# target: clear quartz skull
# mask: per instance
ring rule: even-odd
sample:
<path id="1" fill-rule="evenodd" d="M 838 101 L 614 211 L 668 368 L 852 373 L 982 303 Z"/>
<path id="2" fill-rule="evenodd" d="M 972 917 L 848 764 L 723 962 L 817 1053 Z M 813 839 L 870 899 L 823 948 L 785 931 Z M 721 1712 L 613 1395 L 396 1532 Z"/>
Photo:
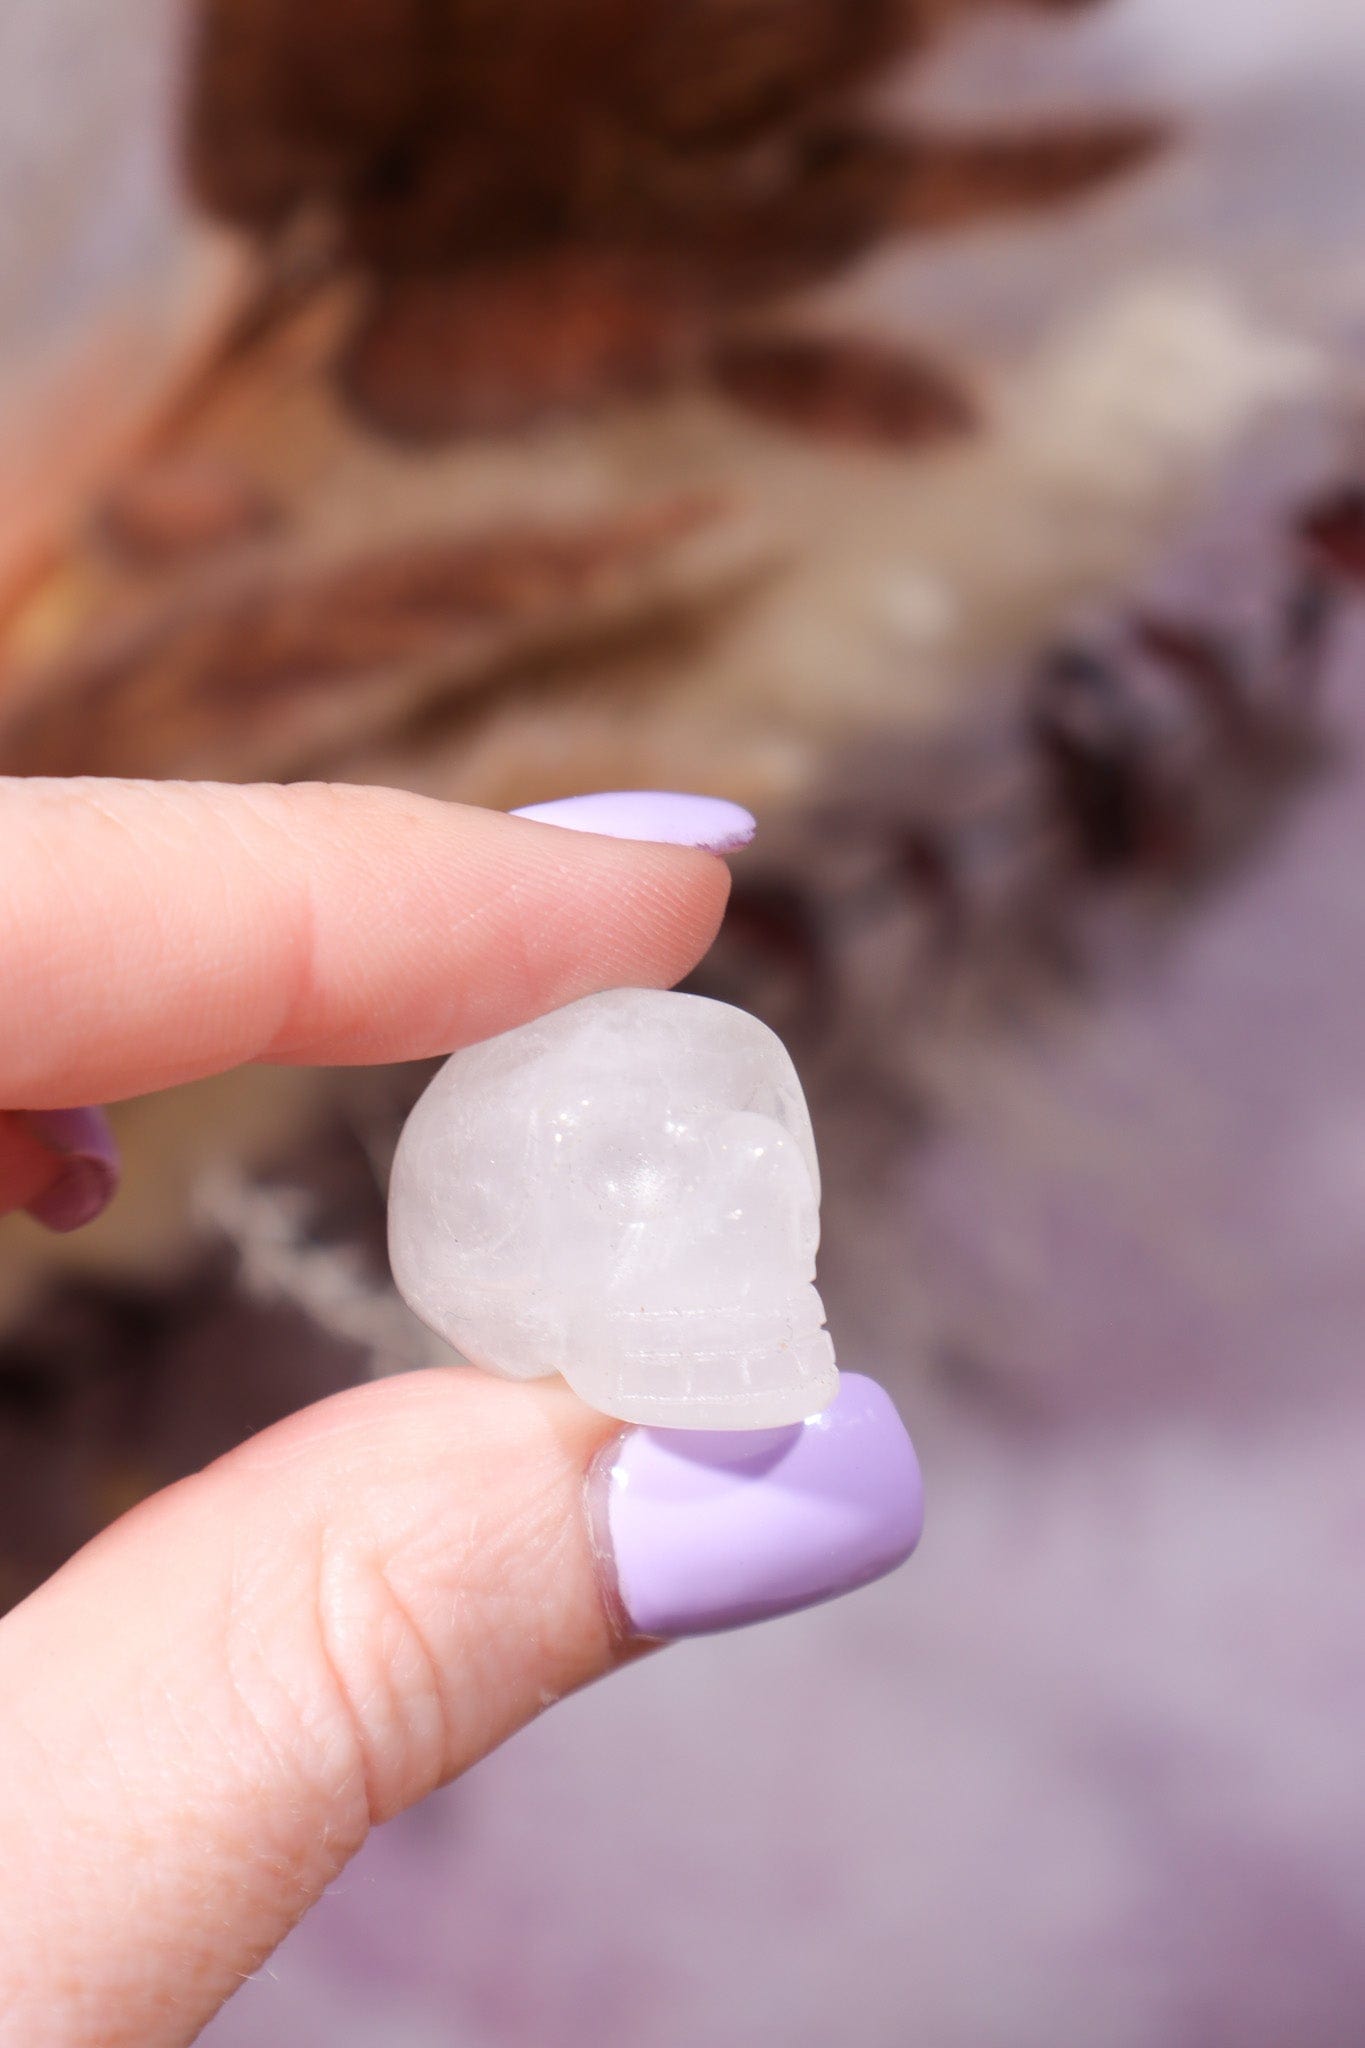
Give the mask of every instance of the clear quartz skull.
<path id="1" fill-rule="evenodd" d="M 826 1408 L 836 1392 L 838 1370 L 813 1277 L 819 1234 L 819 1175 L 809 1117 L 793 1063 L 779 1039 L 755 1017 L 708 998 L 624 988 L 590 997 L 449 1058 L 416 1105 L 398 1142 L 389 1197 L 390 1256 L 398 1288 L 419 1317 L 474 1363 L 516 1378 L 560 1372 L 589 1405 L 625 1421 L 697 1429 L 762 1429 L 797 1422 Z"/>

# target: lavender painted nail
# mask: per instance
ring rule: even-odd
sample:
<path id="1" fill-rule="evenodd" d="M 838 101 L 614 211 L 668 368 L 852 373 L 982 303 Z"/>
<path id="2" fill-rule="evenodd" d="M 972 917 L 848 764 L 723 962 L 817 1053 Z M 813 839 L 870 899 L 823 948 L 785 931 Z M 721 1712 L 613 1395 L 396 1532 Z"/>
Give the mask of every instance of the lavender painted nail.
<path id="1" fill-rule="evenodd" d="M 687 846 L 720 854 L 747 846 L 756 829 L 753 816 L 739 805 L 721 798 L 668 791 L 615 791 L 588 794 L 527 806 L 511 815 L 572 830 L 625 839 Z"/>
<path id="2" fill-rule="evenodd" d="M 645 1637 L 676 1638 L 734 1628 L 808 1606 L 869 1583 L 907 1559 L 919 1541 L 923 1520 L 923 1486 L 913 1446 L 887 1393 L 861 1375 L 844 1374 L 834 1403 L 821 1414 L 787 1428 L 754 1432 L 698 1432 L 637 1428 L 626 1433 L 606 1455 L 604 1530 L 623 1610 L 635 1631 Z"/>
<path id="3" fill-rule="evenodd" d="M 21 1119 L 31 1134 L 63 1161 L 60 1171 L 44 1192 L 27 1205 L 29 1215 L 59 1234 L 74 1231 L 95 1220 L 111 1202 L 120 1181 L 120 1162 L 116 1142 L 104 1112 L 95 1106 L 64 1110 L 21 1112 Z"/>

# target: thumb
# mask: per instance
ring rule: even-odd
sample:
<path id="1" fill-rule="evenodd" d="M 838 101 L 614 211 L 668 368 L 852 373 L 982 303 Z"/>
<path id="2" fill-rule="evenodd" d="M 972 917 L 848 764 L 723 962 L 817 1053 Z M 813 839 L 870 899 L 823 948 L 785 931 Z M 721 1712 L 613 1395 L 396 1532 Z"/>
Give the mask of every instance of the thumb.
<path id="1" fill-rule="evenodd" d="M 888 1398 L 872 1383 L 847 1376 L 833 1409 L 789 1430 L 706 1438 L 621 1428 L 581 1406 L 561 1384 L 514 1385 L 455 1367 L 365 1385 L 299 1414 L 123 1517 L 0 1625 L 0 2042 L 26 2048 L 164 2048 L 189 2041 L 333 1879 L 373 1826 L 459 1772 L 551 1701 L 628 1657 L 643 1639 L 727 1626 L 805 1604 L 876 1576 L 907 1554 L 919 1532 L 919 1483 L 912 1450 Z"/>

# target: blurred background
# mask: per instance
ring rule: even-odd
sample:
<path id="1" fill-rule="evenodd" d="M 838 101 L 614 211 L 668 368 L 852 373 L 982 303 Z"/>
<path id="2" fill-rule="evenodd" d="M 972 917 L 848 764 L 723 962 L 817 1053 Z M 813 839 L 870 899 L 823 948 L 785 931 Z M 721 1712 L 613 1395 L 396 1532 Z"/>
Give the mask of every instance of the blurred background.
<path id="1" fill-rule="evenodd" d="M 1365 2002 L 1365 1476 L 1365 17 L 1355 0 L 629 0 L 9 0 L 0 18 L 0 773 L 372 779 L 499 807 L 604 786 L 714 790 L 759 811 L 726 929 L 696 986 L 753 1008 L 786 1036 L 808 1087 L 826 1174 L 821 1282 L 842 1363 L 885 1380 L 916 1436 L 930 1491 L 927 1541 L 909 1570 L 836 1606 L 655 1659 L 562 1706 L 462 1783 L 386 1829 L 205 2037 L 216 2048 L 680 2048 L 758 2042 L 816 2048 L 1357 2048 Z M 382 1209 L 391 1145 L 424 1071 L 249 1072 L 114 1110 L 129 1169 L 115 1208 L 74 1242 L 13 1219 L 0 1232 L 0 1596 L 11 1601 L 137 1497 L 331 1387 L 434 1356 L 387 1284 Z"/>

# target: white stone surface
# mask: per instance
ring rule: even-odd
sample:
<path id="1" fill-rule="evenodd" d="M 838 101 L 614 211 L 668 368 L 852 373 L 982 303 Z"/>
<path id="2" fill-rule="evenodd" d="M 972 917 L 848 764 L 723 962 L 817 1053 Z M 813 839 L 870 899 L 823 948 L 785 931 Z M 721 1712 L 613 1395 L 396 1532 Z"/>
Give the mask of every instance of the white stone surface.
<path id="1" fill-rule="evenodd" d="M 390 1191 L 390 1254 L 397 1285 L 417 1315 L 473 1362 L 516 1378 L 561 1372 L 587 1403 L 624 1421 L 705 1429 L 765 1428 L 795 1422 L 828 1406 L 838 1383 L 833 1351 L 813 1277 L 819 1234 L 819 1175 L 808 1112 L 794 1066 L 779 1039 L 753 1016 L 705 998 L 629 988 L 596 995 L 450 1058 L 412 1111 L 396 1153 Z"/>

